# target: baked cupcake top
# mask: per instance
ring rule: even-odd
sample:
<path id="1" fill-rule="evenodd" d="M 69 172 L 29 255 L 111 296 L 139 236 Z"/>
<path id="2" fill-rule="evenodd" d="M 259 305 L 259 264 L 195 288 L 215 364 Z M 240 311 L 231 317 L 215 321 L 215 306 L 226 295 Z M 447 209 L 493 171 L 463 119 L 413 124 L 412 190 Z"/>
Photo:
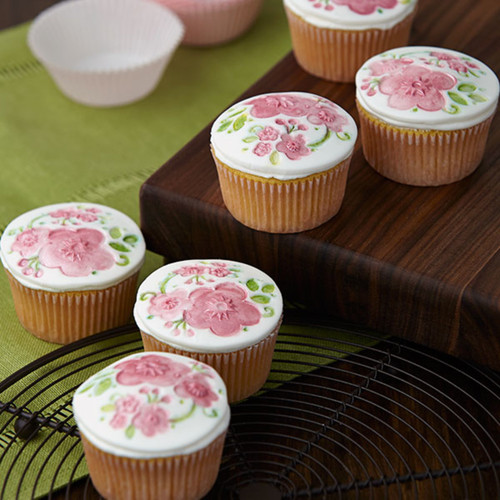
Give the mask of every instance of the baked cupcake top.
<path id="1" fill-rule="evenodd" d="M 356 75 L 356 97 L 361 106 L 376 117 L 394 126 L 428 130 L 451 130 L 467 128 L 483 121 L 494 113 L 497 106 L 499 91 L 499 81 L 493 71 L 480 61 L 464 54 L 448 49 L 415 46 L 397 48 L 375 56 L 366 61 Z"/>
<path id="2" fill-rule="evenodd" d="M 351 116 L 339 106 L 324 98 L 314 94 L 299 92 L 265 94 L 246 99 L 234 105 L 219 116 L 215 121 L 211 130 L 211 143 L 213 151 L 218 159 L 228 166 L 241 171 L 263 177 L 284 180 L 299 178 L 327 170 L 349 157 L 353 150 L 357 135 L 357 127 Z"/>
<path id="3" fill-rule="evenodd" d="M 249 265 L 232 261 L 207 259 L 209 260 L 189 260 L 172 263 L 162 267 L 151 274 L 141 285 L 138 291 L 134 312 L 136 323 L 142 331 L 176 348 L 194 352 L 232 352 L 255 344 L 269 335 L 277 326 L 281 318 L 283 306 L 281 293 L 273 280 L 263 272 Z"/>
<path id="4" fill-rule="evenodd" d="M 120 456 L 135 458 L 149 458 L 188 454 L 205 447 L 227 429 L 230 416 L 225 384 L 216 371 L 207 365 L 186 357 L 165 353 L 136 353 L 116 362 L 92 376 L 77 389 L 73 398 L 73 410 L 75 419 L 80 430 L 90 442 L 102 450 Z"/>
<path id="5" fill-rule="evenodd" d="M 0 240 L 0 254 L 3 265 L 19 282 L 30 288 L 57 292 L 102 289 L 117 283 L 138 271 L 142 265 L 145 254 L 145 243 L 140 230 L 133 220 L 124 214 L 112 208 L 96 204 L 88 203 L 69 202 L 46 206 L 29 211 L 15 218 L 5 229 Z"/>
<path id="6" fill-rule="evenodd" d="M 310 24 L 322 28 L 346 30 L 385 29 L 390 29 L 412 13 L 416 6 L 418 0 L 284 0 L 284 5 Z"/>

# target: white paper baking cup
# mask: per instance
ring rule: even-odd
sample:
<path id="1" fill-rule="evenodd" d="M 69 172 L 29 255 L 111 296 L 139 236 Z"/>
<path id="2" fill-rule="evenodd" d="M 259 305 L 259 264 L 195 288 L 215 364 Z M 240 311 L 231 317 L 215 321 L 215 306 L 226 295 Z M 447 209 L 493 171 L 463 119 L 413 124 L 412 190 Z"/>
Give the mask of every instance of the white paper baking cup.
<path id="1" fill-rule="evenodd" d="M 28 44 L 33 53 L 46 68 L 61 91 L 74 101 L 91 106 L 113 106 L 131 103 L 149 94 L 157 85 L 169 60 L 181 41 L 184 33 L 183 24 L 173 12 L 153 2 L 140 0 L 66 0 L 43 11 L 33 22 L 28 33 Z"/>

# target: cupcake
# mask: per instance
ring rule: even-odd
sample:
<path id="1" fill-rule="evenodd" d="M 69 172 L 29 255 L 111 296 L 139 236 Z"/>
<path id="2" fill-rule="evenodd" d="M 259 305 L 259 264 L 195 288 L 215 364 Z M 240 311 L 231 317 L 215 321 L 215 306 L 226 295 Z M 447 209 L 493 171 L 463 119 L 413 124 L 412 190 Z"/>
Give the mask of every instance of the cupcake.
<path id="1" fill-rule="evenodd" d="M 152 500 L 200 499 L 212 488 L 217 476 L 230 416 L 224 382 L 212 368 L 195 360 L 168 353 L 137 353 L 118 361 L 91 377 L 78 388 L 73 398 L 73 412 L 80 433 L 90 477 L 96 489 L 105 499 Z"/>
<path id="2" fill-rule="evenodd" d="M 340 209 L 344 195 L 350 161 L 357 136 L 357 127 L 351 116 L 340 107 L 324 98 L 313 94 L 298 92 L 266 94 L 247 99 L 233 106 L 218 117 L 211 128 L 211 147 L 218 173 L 221 190 L 226 207 L 237 220 L 250 228 L 273 233 L 291 233 L 311 229 L 323 223 L 335 215 Z"/>
<path id="3" fill-rule="evenodd" d="M 499 91 L 498 77 L 485 64 L 471 57 L 452 50 L 430 47 L 401 47 L 378 55 L 366 61 L 356 76 L 356 97 L 360 120 L 363 150 L 367 161 L 381 175 L 400 183 L 419 186 L 437 186 L 457 181 L 469 175 L 477 168 L 483 157 L 489 128 L 497 106 Z"/>
<path id="4" fill-rule="evenodd" d="M 241 400 L 258 391 L 266 380 L 269 373 L 275 344 L 282 318 L 283 303 L 281 293 L 272 279 L 260 270 L 246 264 L 223 260 L 188 260 L 168 264 L 155 271 L 140 285 L 134 310 L 134 317 L 141 332 L 145 350 L 170 352 L 191 357 L 207 364 L 216 369 L 226 383 L 229 402 Z"/>
<path id="5" fill-rule="evenodd" d="M 284 5 L 288 20 L 294 53 L 298 63 L 303 69 L 314 75 L 328 80 L 342 82 L 352 82 L 359 67 L 371 56 L 390 48 L 407 44 L 412 23 L 415 14 L 416 0 L 284 0 Z"/>
<path id="6" fill-rule="evenodd" d="M 130 318 L 134 302 L 138 274 L 145 256 L 145 242 L 138 227 L 127 215 L 108 207 L 96 204 L 72 202 L 56 204 L 34 209 L 15 218 L 5 229 L 0 240 L 0 256 L 9 280 L 17 315 L 23 326 L 34 335 L 50 342 L 65 344 L 94 333 L 124 324 Z"/>
<path id="7" fill-rule="evenodd" d="M 246 32 L 254 23 L 262 7 L 263 0 L 154 0 L 176 13 L 183 23 L 185 28 L 183 44 L 197 46 L 209 46 L 224 43 L 234 39 Z"/>

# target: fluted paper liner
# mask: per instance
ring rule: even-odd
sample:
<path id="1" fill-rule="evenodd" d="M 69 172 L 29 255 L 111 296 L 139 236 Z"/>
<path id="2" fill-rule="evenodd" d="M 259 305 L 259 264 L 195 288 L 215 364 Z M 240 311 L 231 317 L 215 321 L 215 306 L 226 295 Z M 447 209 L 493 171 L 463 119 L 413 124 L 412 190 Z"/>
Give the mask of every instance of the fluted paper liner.
<path id="1" fill-rule="evenodd" d="M 33 289 L 23 285 L 6 270 L 12 292 L 16 313 L 22 325 L 35 336 L 47 341 L 60 344 L 67 344 L 92 334 L 125 324 L 129 319 L 134 305 L 138 272 L 116 285 L 100 290 L 57 292 Z"/>
<path id="2" fill-rule="evenodd" d="M 220 464 L 226 431 L 204 448 L 191 454 L 149 459 L 136 459 L 118 456 L 107 453 L 99 449 L 91 443 L 82 434 L 82 441 L 90 476 L 95 487 L 102 496 L 108 500 L 195 500 L 203 497 L 212 487 L 216 480 Z"/>
<path id="3" fill-rule="evenodd" d="M 173 347 L 166 343 L 158 340 L 154 337 L 141 331 L 145 351 L 155 351 L 168 352 L 193 358 L 211 366 L 217 371 L 226 384 L 228 400 L 230 403 L 241 400 L 257 392 L 264 384 L 269 374 L 276 341 L 281 321 L 281 317 L 279 323 L 271 333 L 257 344 L 233 352 L 221 353 L 208 353 L 187 351 Z"/>
<path id="4" fill-rule="evenodd" d="M 272 233 L 290 233 L 308 230 L 318 226 L 330 219 L 339 211 L 343 200 L 351 156 L 332 168 L 320 173 L 301 178 L 283 181 L 255 176 L 230 168 L 213 155 L 217 168 L 220 186 L 224 202 L 230 213 L 241 223 L 251 228 Z"/>
<path id="5" fill-rule="evenodd" d="M 368 163 L 380 174 L 399 183 L 420 186 L 438 186 L 458 181 L 469 175 L 476 169 L 483 158 L 490 125 L 493 117 L 469 128 L 449 131 L 426 130 L 399 128 L 386 124 L 369 113 L 358 103 L 363 152 Z"/>
<path id="6" fill-rule="evenodd" d="M 396 25 L 389 29 L 346 30 L 323 28 L 312 25 L 288 9 L 286 10 L 294 54 L 299 65 L 308 72 L 314 75 L 331 81 L 346 82 L 353 82 L 358 69 L 372 56 L 392 48 L 407 45 L 415 10 Z"/>

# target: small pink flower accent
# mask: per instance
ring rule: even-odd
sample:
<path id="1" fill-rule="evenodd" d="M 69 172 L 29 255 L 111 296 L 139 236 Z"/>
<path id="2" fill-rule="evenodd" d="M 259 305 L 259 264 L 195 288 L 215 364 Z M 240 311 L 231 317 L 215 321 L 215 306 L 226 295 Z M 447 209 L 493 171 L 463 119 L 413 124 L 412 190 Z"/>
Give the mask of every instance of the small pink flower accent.
<path id="1" fill-rule="evenodd" d="M 271 153 L 273 148 L 272 149 L 272 144 L 264 142 L 260 142 L 253 148 L 253 153 L 261 157 L 265 156 Z"/>
<path id="2" fill-rule="evenodd" d="M 143 383 L 149 383 L 161 386 L 168 386 L 173 385 L 180 379 L 190 371 L 189 367 L 182 364 L 157 355 L 152 354 L 143 356 L 137 359 L 128 360 L 118 364 L 116 368 L 120 370 L 116 377 L 117 382 L 123 385 L 135 385 Z"/>
<path id="3" fill-rule="evenodd" d="M 387 9 L 393 8 L 397 5 L 398 1 L 396 0 L 333 0 L 334 4 L 348 6 L 350 10 L 357 13 L 361 15 L 365 15 L 372 14 L 379 7 Z"/>
<path id="4" fill-rule="evenodd" d="M 430 55 L 437 58 L 441 61 L 445 61 L 448 65 L 450 69 L 462 73 L 467 73 L 470 67 L 474 69 L 478 67 L 476 64 L 468 62 L 463 62 L 460 57 L 450 54 L 444 52 L 434 51 L 430 53 Z"/>
<path id="5" fill-rule="evenodd" d="M 126 414 L 122 413 L 115 413 L 113 417 L 110 421 L 109 424 L 112 428 L 117 429 L 121 429 L 126 427 L 127 426 L 128 418 Z"/>
<path id="6" fill-rule="evenodd" d="M 400 73 L 383 77 L 380 82 L 379 89 L 382 94 L 389 95 L 388 105 L 396 109 L 410 109 L 415 107 L 428 111 L 437 111 L 443 108 L 446 103 L 445 99 L 441 92 L 443 90 L 447 90 L 453 87 L 457 82 L 456 78 L 449 74 L 438 71 L 432 71 L 425 66 L 408 66 Z"/>
<path id="7" fill-rule="evenodd" d="M 167 322 L 173 320 L 182 315 L 182 311 L 188 302 L 186 290 L 178 289 L 174 291 L 157 295 L 151 298 L 148 313 L 154 316 L 158 316 Z"/>
<path id="8" fill-rule="evenodd" d="M 155 434 L 162 433 L 168 430 L 169 426 L 168 413 L 157 404 L 150 404 L 148 405 L 144 405 L 136 415 L 132 418 L 132 424 L 142 432 L 145 436 L 150 437 L 154 436 Z"/>
<path id="9" fill-rule="evenodd" d="M 414 60 L 410 58 L 405 57 L 398 59 L 386 59 L 378 60 L 370 64 L 370 69 L 373 76 L 378 76 L 389 73 L 389 74 L 394 73 L 398 71 L 408 65 L 414 63 Z"/>
<path id="10" fill-rule="evenodd" d="M 202 275 L 207 270 L 206 266 L 200 266 L 202 265 L 198 266 L 184 266 L 174 271 L 175 273 L 180 275 L 184 277 L 195 275 Z"/>
<path id="11" fill-rule="evenodd" d="M 270 126 L 267 126 L 257 134 L 260 140 L 263 141 L 273 141 L 279 138 L 279 131 L 274 128 Z"/>
<path id="12" fill-rule="evenodd" d="M 220 398 L 211 389 L 204 375 L 198 373 L 185 378 L 175 386 L 174 391 L 180 397 L 191 398 L 195 404 L 207 408 L 211 406 L 213 402 L 218 400 Z"/>
<path id="13" fill-rule="evenodd" d="M 330 107 L 315 107 L 312 111 L 307 117 L 308 121 L 314 125 L 325 125 L 333 132 L 342 132 L 343 127 L 349 123 L 347 118 L 339 114 L 334 108 Z"/>
<path id="14" fill-rule="evenodd" d="M 75 277 L 87 276 L 92 272 L 96 270 L 103 270 L 111 268 L 115 262 L 113 255 L 102 245 L 106 242 L 104 235 L 96 229 L 83 228 L 78 230 L 62 229 L 58 229 L 50 231 L 39 253 L 39 259 L 41 264 L 49 268 L 59 268 L 64 275 Z"/>
<path id="15" fill-rule="evenodd" d="M 32 228 L 24 231 L 17 236 L 11 248 L 12 251 L 19 252 L 24 257 L 28 257 L 34 255 L 43 245 L 47 239 L 50 230 L 45 228 Z"/>
<path id="16" fill-rule="evenodd" d="M 282 114 L 294 117 L 305 116 L 310 108 L 314 106 L 316 102 L 315 100 L 294 95 L 277 94 L 275 95 L 271 95 L 259 97 L 247 102 L 246 104 L 254 105 L 250 112 L 251 115 L 257 118 L 267 118 Z"/>
<path id="17" fill-rule="evenodd" d="M 301 158 L 310 154 L 311 150 L 306 146 L 304 136 L 301 134 L 295 135 L 293 136 L 289 134 L 283 134 L 281 137 L 281 142 L 277 143 L 276 148 L 278 151 L 284 153 L 289 159 L 293 160 L 297 160 Z"/>
<path id="18" fill-rule="evenodd" d="M 116 409 L 118 413 L 135 413 L 141 405 L 141 400 L 133 395 L 128 395 L 121 398 L 116 401 L 115 406 L 116 404 Z"/>
<path id="19" fill-rule="evenodd" d="M 221 266 L 213 266 L 215 267 L 211 267 L 208 269 L 208 273 L 213 276 L 220 277 L 224 277 L 232 273 L 231 272 L 231 271 L 225 267 Z"/>
<path id="20" fill-rule="evenodd" d="M 64 219 L 77 218 L 84 222 L 93 222 L 99 219 L 95 214 L 99 213 L 101 211 L 96 208 L 90 208 L 83 210 L 67 207 L 69 208 L 59 209 L 49 213 L 50 216 L 54 218 L 62 218 Z"/>
<path id="21" fill-rule="evenodd" d="M 257 308 L 246 300 L 247 294 L 243 288 L 235 284 L 229 283 L 222 283 L 213 287 L 204 287 L 192 292 L 189 297 L 192 305 L 184 313 L 185 321 L 194 328 L 208 328 L 216 335 L 224 337 L 234 335 L 241 331 L 242 327 L 256 324 L 260 321 L 261 313 Z"/>
<path id="22" fill-rule="evenodd" d="M 93 222 L 99 219 L 98 218 L 98 217 L 92 213 L 86 212 L 80 212 L 77 216 L 77 218 L 84 222 Z"/>
<path id="23" fill-rule="evenodd" d="M 67 208 L 65 209 L 59 209 L 49 213 L 50 216 L 54 218 L 61 218 L 68 219 L 76 216 L 79 212 L 78 210 L 71 208 Z"/>

